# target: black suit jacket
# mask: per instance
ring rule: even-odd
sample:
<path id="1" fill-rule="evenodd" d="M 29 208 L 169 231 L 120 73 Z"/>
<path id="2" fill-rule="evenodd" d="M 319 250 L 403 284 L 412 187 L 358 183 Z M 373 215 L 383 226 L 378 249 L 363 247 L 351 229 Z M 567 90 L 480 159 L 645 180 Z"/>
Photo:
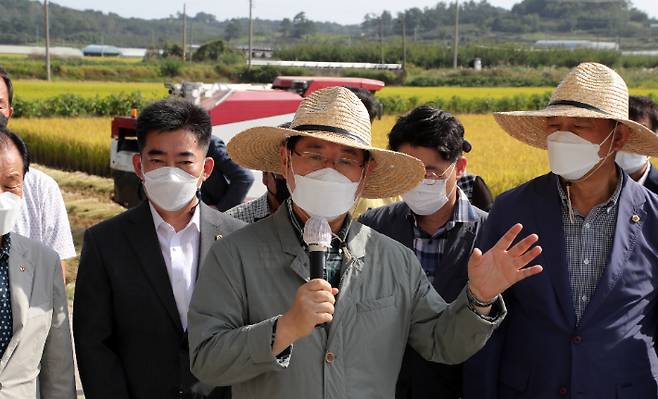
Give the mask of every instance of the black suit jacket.
<path id="1" fill-rule="evenodd" d="M 457 399 L 462 397 L 462 365 L 450 366 L 427 361 L 408 345 L 404 356 L 396 388 L 396 399 Z M 469 223 L 460 223 L 448 232 L 446 253 L 442 256 L 445 261 L 438 268 L 438 275 L 435 276 L 433 284 L 438 293 L 448 302 L 453 301 L 463 289 L 467 281 L 467 268 L 468 260 L 475 244 L 476 238 L 486 219 L 487 213 L 473 206 L 478 215 L 477 221 Z M 413 250 L 414 231 L 409 207 L 402 201 L 368 211 L 359 218 L 360 222 L 392 238 Z"/>
<path id="2" fill-rule="evenodd" d="M 230 395 L 229 388 L 212 388 L 199 383 L 190 371 L 187 332 L 183 331 L 166 267 L 159 244 L 148 202 L 144 202 L 139 206 L 88 229 L 85 234 L 75 290 L 73 324 L 76 352 L 81 380 L 87 399 L 124 399 L 224 398 Z M 201 204 L 201 230 L 199 258 L 200 264 L 214 241 L 242 227 L 243 223 Z"/>
<path id="3" fill-rule="evenodd" d="M 658 194 L 658 169 L 657 169 L 652 165 L 654 164 L 650 164 L 649 169 L 650 167 L 649 173 L 645 182 L 644 181 L 644 186 L 650 191 L 654 193 Z"/>

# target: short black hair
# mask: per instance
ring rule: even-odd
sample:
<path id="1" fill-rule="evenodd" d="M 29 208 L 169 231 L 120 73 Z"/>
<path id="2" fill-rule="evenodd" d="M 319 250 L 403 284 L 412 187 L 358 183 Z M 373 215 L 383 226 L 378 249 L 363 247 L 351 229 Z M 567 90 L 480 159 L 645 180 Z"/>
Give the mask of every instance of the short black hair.
<path id="1" fill-rule="evenodd" d="M 371 123 L 373 122 L 376 117 L 380 116 L 381 111 L 381 107 L 379 102 L 369 90 L 363 88 L 345 87 L 351 91 L 359 98 L 366 108 L 368 112 Z"/>
<path id="2" fill-rule="evenodd" d="M 464 151 L 469 152 L 472 146 L 464 139 L 464 128 L 461 122 L 450 113 L 430 106 L 421 106 L 412 110 L 398 119 L 388 136 L 390 149 L 396 151 L 405 143 L 416 147 L 426 147 L 436 149 L 443 159 L 453 163 Z"/>
<path id="3" fill-rule="evenodd" d="M 142 110 L 136 122 L 136 131 L 139 150 L 142 151 L 146 142 L 147 133 L 156 133 L 169 132 L 182 129 L 187 130 L 194 134 L 200 147 L 207 150 L 212 132 L 212 127 L 209 114 L 202 108 L 188 101 L 178 98 L 170 98 L 152 103 Z"/>
<path id="4" fill-rule="evenodd" d="M 29 171 L 30 158 L 27 146 L 23 140 L 17 135 L 11 131 L 5 126 L 1 126 L 0 129 L 0 150 L 8 149 L 10 145 L 16 148 L 22 159 L 23 163 L 23 176 Z"/>
<path id="5" fill-rule="evenodd" d="M 637 122 L 641 119 L 648 118 L 650 122 L 650 126 L 647 127 L 658 134 L 658 105 L 650 98 L 642 96 L 629 96 L 629 119 Z"/>
<path id="6" fill-rule="evenodd" d="M 7 71 L 0 65 L 0 77 L 4 82 L 7 88 L 9 105 L 11 106 L 13 101 L 13 84 L 11 79 Z"/>
<path id="7" fill-rule="evenodd" d="M 8 119 L 4 114 L 0 113 L 0 127 L 6 127 L 8 123 Z"/>

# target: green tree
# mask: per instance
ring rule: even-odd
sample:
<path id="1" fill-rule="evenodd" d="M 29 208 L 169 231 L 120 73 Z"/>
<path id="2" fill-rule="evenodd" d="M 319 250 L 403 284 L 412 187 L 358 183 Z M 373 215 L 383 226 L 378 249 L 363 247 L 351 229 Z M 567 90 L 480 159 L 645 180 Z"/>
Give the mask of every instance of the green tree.
<path id="1" fill-rule="evenodd" d="M 226 41 L 230 41 L 236 39 L 240 37 L 242 33 L 242 27 L 240 21 L 237 19 L 231 19 L 226 27 L 224 31 L 224 37 Z"/>
<path id="2" fill-rule="evenodd" d="M 183 54 L 183 50 L 181 46 L 178 44 L 168 45 L 170 44 L 165 44 L 163 48 L 162 57 L 163 58 L 182 58 Z"/>
<path id="3" fill-rule="evenodd" d="M 198 62 L 209 61 L 218 61 L 221 55 L 227 50 L 225 44 L 222 40 L 217 40 L 205 44 L 198 48 L 194 53 L 192 57 L 193 60 Z"/>
<path id="4" fill-rule="evenodd" d="M 315 24 L 311 21 L 307 19 L 304 12 L 300 12 L 294 16 L 292 22 L 292 37 L 296 38 L 298 39 L 311 34 L 315 32 Z"/>
<path id="5" fill-rule="evenodd" d="M 281 22 L 278 31 L 281 35 L 282 37 L 286 38 L 291 36 L 292 32 L 292 23 L 290 19 L 288 18 L 284 18 Z"/>

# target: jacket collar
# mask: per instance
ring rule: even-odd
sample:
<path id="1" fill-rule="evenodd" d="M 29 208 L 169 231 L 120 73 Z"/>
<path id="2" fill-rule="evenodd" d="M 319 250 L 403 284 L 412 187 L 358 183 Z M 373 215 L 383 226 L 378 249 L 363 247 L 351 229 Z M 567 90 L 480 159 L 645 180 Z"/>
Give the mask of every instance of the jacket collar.
<path id="1" fill-rule="evenodd" d="M 150 210 L 148 201 L 143 201 L 140 205 L 128 211 L 127 220 L 130 225 L 126 227 L 126 234 L 138 262 L 152 287 L 168 314 L 176 329 L 181 332 L 183 331 L 173 292 L 169 278 L 165 262 L 159 244 L 152 215 Z"/>
<path id="2" fill-rule="evenodd" d="M 139 264 L 156 294 L 159 298 L 176 328 L 181 332 L 183 331 L 173 292 L 167 270 L 158 241 L 153 218 L 150 210 L 148 200 L 127 212 L 127 220 L 129 224 L 126 228 L 126 233 Z M 200 218 L 199 263 L 198 267 L 204 263 L 203 261 L 210 248 L 215 240 L 222 238 L 221 233 L 223 224 L 219 213 L 214 211 L 200 201 Z"/>
<path id="3" fill-rule="evenodd" d="M 200 231 L 199 266 L 198 264 L 199 271 L 205 263 L 205 256 L 209 253 L 210 249 L 214 242 L 222 239 L 229 230 L 222 219 L 222 213 L 211 208 L 201 201 L 199 206 L 200 216 Z"/>
<path id="4" fill-rule="evenodd" d="M 23 240 L 14 233 L 11 233 L 11 245 L 10 254 L 8 262 L 9 270 L 9 285 L 10 289 L 13 323 L 13 336 L 4 354 L 0 360 L 0 371 L 5 368 L 14 351 L 23 338 L 24 327 L 27 321 L 27 315 L 30 305 L 32 293 L 35 268 L 41 265 L 36 265 Z"/>
<path id="5" fill-rule="evenodd" d="M 624 173 L 624 180 L 619 200 L 617 219 L 613 244 L 606 270 L 600 280 L 593 296 L 583 315 L 581 324 L 587 323 L 596 313 L 614 289 L 624 271 L 624 265 L 628 260 L 634 249 L 638 240 L 637 236 L 642 234 L 642 227 L 647 215 L 645 208 L 646 196 L 645 188 L 634 181 Z"/>
<path id="6" fill-rule="evenodd" d="M 308 263 L 308 258 L 291 222 L 286 206 L 280 206 L 270 219 L 272 223 L 280 244 L 282 251 L 294 257 L 290 266 L 303 280 L 308 281 L 309 276 Z M 370 233 L 361 224 L 356 221 L 352 221 L 347 237 L 347 247 L 352 258 L 357 259 L 365 257 L 367 240 Z M 359 268 L 365 263 L 363 262 L 354 265 Z"/>

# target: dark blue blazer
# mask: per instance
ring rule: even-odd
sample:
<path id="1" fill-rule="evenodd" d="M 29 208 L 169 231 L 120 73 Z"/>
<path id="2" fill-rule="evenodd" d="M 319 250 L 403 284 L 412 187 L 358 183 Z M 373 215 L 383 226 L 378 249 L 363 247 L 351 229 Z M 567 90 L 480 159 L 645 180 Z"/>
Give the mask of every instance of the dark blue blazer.
<path id="1" fill-rule="evenodd" d="M 568 397 L 582 399 L 657 398 L 658 359 L 653 346 L 658 316 L 656 307 L 658 276 L 658 197 L 625 175 L 621 192 L 613 246 L 607 267 L 580 322 L 577 326 L 569 281 L 559 195 L 556 175 L 548 173 L 497 197 L 484 229 L 479 248 L 487 251 L 514 223 L 521 222 L 524 227 L 521 236 L 537 232 L 543 251 L 535 262 L 544 266 L 544 271 L 513 286 L 504 294 L 509 314 L 484 349 L 466 362 L 464 374 L 465 398 L 490 399 L 535 399 Z"/>
<path id="2" fill-rule="evenodd" d="M 219 210 L 223 212 L 243 202 L 254 180 L 253 174 L 247 169 L 243 168 L 235 163 L 229 156 L 225 143 L 216 136 L 212 135 L 210 141 L 207 156 L 214 159 L 214 167 L 211 174 L 201 187 L 201 199 L 208 205 L 214 206 Z"/>
<path id="3" fill-rule="evenodd" d="M 447 365 L 431 362 L 424 359 L 411 347 L 407 345 L 396 387 L 396 399 L 457 399 L 462 397 L 462 365 Z M 448 302 L 455 300 L 466 284 L 468 260 L 475 244 L 476 238 L 486 220 L 487 213 L 473 206 L 477 216 L 475 221 L 459 224 L 449 231 L 446 238 L 447 246 L 442 263 L 438 269 L 438 274 L 433 283 L 434 288 Z M 397 241 L 413 250 L 414 232 L 410 217 L 410 208 L 403 202 L 396 203 L 367 211 L 359 218 L 359 222 Z"/>

